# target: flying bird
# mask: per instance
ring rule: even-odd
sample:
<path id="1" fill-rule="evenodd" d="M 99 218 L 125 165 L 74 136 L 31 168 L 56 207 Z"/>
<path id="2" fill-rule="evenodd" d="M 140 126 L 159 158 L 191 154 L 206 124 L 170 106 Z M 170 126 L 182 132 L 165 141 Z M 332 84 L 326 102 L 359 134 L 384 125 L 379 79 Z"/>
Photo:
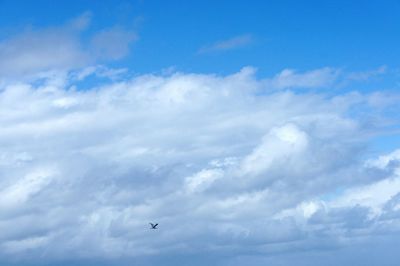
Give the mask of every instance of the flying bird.
<path id="1" fill-rule="evenodd" d="M 158 223 L 154 224 L 153 223 L 149 223 L 151 226 L 150 230 L 151 229 L 157 229 Z"/>

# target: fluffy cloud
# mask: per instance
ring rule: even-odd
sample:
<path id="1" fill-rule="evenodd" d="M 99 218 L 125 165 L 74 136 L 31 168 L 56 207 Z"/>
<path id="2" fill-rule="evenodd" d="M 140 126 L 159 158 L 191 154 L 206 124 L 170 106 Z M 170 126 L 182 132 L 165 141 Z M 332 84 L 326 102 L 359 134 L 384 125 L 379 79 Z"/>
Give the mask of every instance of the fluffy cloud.
<path id="1" fill-rule="evenodd" d="M 382 233 L 399 231 L 399 191 L 398 152 L 365 161 L 369 135 L 376 129 L 359 117 L 350 116 L 349 110 L 367 107 L 373 113 L 376 106 L 370 104 L 372 95 L 352 94 L 330 97 L 320 94 L 283 90 L 275 91 L 262 79 L 256 79 L 253 68 L 244 68 L 240 72 L 227 76 L 176 73 L 167 76 L 145 75 L 132 78 L 123 78 L 108 85 L 85 90 L 78 90 L 74 83 L 92 73 L 105 71 L 95 67 L 50 78 L 67 80 L 61 83 L 9 83 L 1 88 L 0 99 L 0 164 L 1 168 L 0 219 L 0 247 L 3 260 L 9 261 L 16 256 L 23 261 L 41 262 L 36 258 L 65 262 L 73 257 L 80 261 L 100 259 L 120 260 L 121 264 L 132 259 L 144 265 L 160 262 L 166 258 L 181 257 L 181 265 L 196 264 L 190 259 L 197 258 L 200 264 L 209 260 L 221 265 L 239 265 L 245 259 L 257 266 L 261 260 L 278 263 L 280 253 L 311 252 L 317 249 L 334 250 L 357 243 L 368 245 L 370 240 Z M 321 82 L 318 77 L 336 75 L 329 68 L 299 74 L 286 72 L 271 79 L 279 88 L 312 86 Z M 148 222 L 160 222 L 159 230 L 148 230 Z"/>

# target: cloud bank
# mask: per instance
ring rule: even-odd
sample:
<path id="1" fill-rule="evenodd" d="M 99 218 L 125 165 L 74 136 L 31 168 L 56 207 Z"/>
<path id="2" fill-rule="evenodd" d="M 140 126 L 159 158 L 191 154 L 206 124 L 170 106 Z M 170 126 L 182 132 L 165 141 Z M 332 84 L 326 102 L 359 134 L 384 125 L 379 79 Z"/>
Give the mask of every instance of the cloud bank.
<path id="1" fill-rule="evenodd" d="M 114 261 L 153 265 L 167 260 L 173 265 L 198 265 L 208 262 L 218 265 L 240 265 L 245 261 L 251 265 L 266 263 L 291 265 L 299 254 L 309 254 L 302 257 L 304 265 L 313 265 L 305 258 L 317 250 L 324 250 L 329 255 L 347 251 L 357 245 L 370 245 L 383 234 L 399 234 L 400 187 L 399 150 L 376 158 L 367 158 L 369 137 L 382 126 L 372 123 L 368 115 L 387 108 L 399 108 L 395 103 L 387 102 L 374 106 L 379 94 L 349 93 L 330 97 L 323 93 L 299 92 L 292 88 L 311 88 L 326 81 L 331 82 L 336 71 L 326 68 L 303 73 L 285 71 L 269 79 L 257 79 L 252 68 L 247 67 L 236 73 L 226 76 L 184 73 L 130 77 L 125 76 L 107 84 L 80 91 L 75 82 L 93 73 L 110 73 L 108 69 L 87 68 L 79 72 L 56 73 L 41 84 L 34 82 L 5 83 L 0 89 L 0 170 L 0 251 L 3 262 L 39 263 L 44 260 L 57 264 L 75 260 L 84 264 Z M 102 47 L 110 58 L 119 57 L 121 53 Z M 148 230 L 148 222 L 159 222 L 159 230 Z M 362 117 L 350 115 L 357 109 L 369 111 Z M 111 33 L 106 31 L 97 36 L 101 39 Z"/>

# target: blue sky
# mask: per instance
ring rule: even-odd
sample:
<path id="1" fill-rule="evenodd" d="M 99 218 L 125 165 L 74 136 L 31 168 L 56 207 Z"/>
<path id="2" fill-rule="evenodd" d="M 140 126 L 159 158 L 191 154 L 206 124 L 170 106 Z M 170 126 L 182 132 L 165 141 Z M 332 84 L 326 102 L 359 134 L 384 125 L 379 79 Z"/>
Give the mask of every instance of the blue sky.
<path id="1" fill-rule="evenodd" d="M 400 74 L 399 59 L 400 3 L 396 1 L 181 1 L 0 1 L 0 264 L 5 265 L 223 265 L 397 265 L 400 228 Z M 159 230 L 149 230 L 149 222 L 159 222 Z"/>
<path id="2" fill-rule="evenodd" d="M 400 8 L 398 1 L 350 1 L 277 1 L 259 2 L 250 4 L 245 1 L 220 1 L 213 3 L 202 1 L 183 3 L 172 1 L 165 3 L 158 1 L 102 1 L 96 4 L 92 1 L 63 1 L 55 3 L 51 1 L 20 2 L 16 1 L 1 1 L 0 20 L 4 35 L 30 25 L 41 27 L 58 25 L 86 11 L 92 12 L 93 19 L 89 32 L 116 24 L 136 30 L 141 39 L 132 46 L 132 54 L 119 63 L 130 67 L 140 73 L 152 72 L 173 66 L 182 71 L 231 73 L 245 65 L 257 66 L 262 73 L 273 74 L 287 67 L 303 70 L 327 66 L 346 68 L 354 70 L 375 68 L 382 65 L 395 67 L 399 59 L 396 52 L 399 42 L 398 32 L 400 28 L 398 15 Z M 246 47 L 200 55 L 196 53 L 201 47 L 247 34 L 251 36 L 251 40 Z"/>

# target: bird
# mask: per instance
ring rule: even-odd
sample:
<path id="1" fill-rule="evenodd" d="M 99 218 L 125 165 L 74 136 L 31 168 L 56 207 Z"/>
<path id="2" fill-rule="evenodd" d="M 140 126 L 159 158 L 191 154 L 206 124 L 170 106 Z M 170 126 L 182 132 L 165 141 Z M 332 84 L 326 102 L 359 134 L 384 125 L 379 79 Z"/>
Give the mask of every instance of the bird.
<path id="1" fill-rule="evenodd" d="M 154 224 L 153 223 L 149 223 L 151 226 L 150 230 L 151 229 L 157 229 L 158 223 Z"/>

